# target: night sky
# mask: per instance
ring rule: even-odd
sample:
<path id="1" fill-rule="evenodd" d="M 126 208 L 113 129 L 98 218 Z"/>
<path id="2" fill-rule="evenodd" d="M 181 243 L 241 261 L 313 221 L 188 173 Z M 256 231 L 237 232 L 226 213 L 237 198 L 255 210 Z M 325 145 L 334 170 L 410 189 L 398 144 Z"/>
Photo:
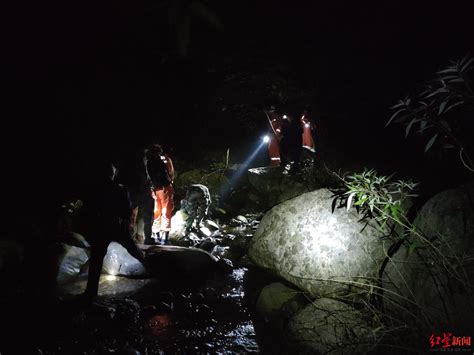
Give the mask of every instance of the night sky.
<path id="1" fill-rule="evenodd" d="M 2 148 L 10 203 L 20 204 L 26 198 L 36 205 L 60 200 L 63 192 L 74 188 L 76 170 L 89 156 L 103 156 L 113 160 L 125 170 L 139 159 L 143 147 L 154 141 L 162 142 L 167 150 L 181 159 L 187 159 L 208 147 L 217 148 L 243 145 L 265 130 L 265 121 L 257 117 L 251 130 L 236 121 L 223 122 L 216 114 L 221 109 L 217 98 L 231 72 L 260 71 L 268 63 L 280 65 L 302 89 L 314 92 L 308 101 L 313 117 L 324 128 L 326 145 L 339 149 L 340 154 L 365 155 L 366 160 L 411 161 L 411 141 L 404 139 L 402 129 L 383 129 L 390 114 L 389 106 L 431 78 L 440 67 L 474 52 L 472 36 L 473 13 L 468 2 L 398 1 L 203 1 L 193 3 L 194 12 L 182 12 L 189 2 L 183 0 L 179 8 L 179 1 L 16 2 L 5 9 L 2 76 L 7 93 L 4 107 Z M 184 53 L 179 54 L 179 20 L 189 15 L 189 41 Z M 231 99 L 244 105 L 253 99 L 249 95 Z M 242 93 L 247 90 L 246 83 L 242 83 Z M 271 102 L 261 102 L 262 109 Z"/>

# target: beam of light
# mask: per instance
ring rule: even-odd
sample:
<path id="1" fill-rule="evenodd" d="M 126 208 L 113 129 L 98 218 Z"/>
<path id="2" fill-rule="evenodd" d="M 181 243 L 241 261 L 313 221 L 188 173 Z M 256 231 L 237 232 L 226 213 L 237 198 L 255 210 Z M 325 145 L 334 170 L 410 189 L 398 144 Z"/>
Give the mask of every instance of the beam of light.
<path id="1" fill-rule="evenodd" d="M 262 148 L 262 147 L 266 145 L 265 139 L 261 139 L 258 145 L 236 171 L 230 178 L 228 184 L 222 188 L 221 194 L 221 198 L 226 198 L 230 192 L 233 186 L 235 186 L 240 177 L 247 171 L 251 163 L 255 158 Z"/>
<path id="2" fill-rule="evenodd" d="M 270 137 L 267 135 L 265 135 L 262 139 L 264 143 L 268 143 L 270 141 Z"/>
<path id="3" fill-rule="evenodd" d="M 104 278 L 108 281 L 114 281 L 118 278 L 114 275 L 108 275 Z"/>

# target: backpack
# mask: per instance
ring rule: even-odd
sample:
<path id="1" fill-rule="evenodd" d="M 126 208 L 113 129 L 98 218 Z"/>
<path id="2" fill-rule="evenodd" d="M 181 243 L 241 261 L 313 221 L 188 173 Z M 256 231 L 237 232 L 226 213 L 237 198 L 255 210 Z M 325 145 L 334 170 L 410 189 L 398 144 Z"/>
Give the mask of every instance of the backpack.
<path id="1" fill-rule="evenodd" d="M 162 156 L 152 156 L 145 160 L 145 165 L 148 178 L 153 188 L 161 188 L 170 185 L 172 181 L 169 175 L 168 168 Z"/>

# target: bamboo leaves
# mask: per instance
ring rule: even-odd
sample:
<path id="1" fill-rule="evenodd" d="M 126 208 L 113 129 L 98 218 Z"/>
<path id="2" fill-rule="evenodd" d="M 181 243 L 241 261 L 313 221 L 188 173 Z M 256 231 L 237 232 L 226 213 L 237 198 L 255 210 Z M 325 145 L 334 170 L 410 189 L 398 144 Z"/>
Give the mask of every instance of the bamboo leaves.
<path id="1" fill-rule="evenodd" d="M 451 61 L 447 67 L 437 72 L 435 78 L 425 86 L 421 93 L 398 101 L 394 106 L 390 107 L 394 112 L 387 121 L 385 127 L 395 122 L 405 125 L 405 138 L 414 131 L 413 127 L 417 127 L 417 133 L 421 135 L 430 135 L 423 151 L 427 152 L 436 145 L 442 149 L 456 147 L 460 153 L 462 150 L 461 160 L 464 166 L 474 173 L 474 165 L 465 147 L 465 143 L 458 133 L 462 130 L 459 117 L 469 117 L 469 115 L 463 115 L 464 111 L 474 106 L 474 92 L 471 86 L 472 81 L 467 74 L 474 66 L 474 58 L 466 57 L 457 61 Z"/>
<path id="2" fill-rule="evenodd" d="M 408 198 L 417 196 L 413 192 L 418 184 L 409 181 L 399 180 L 395 182 L 392 180 L 393 176 L 388 176 L 378 175 L 376 171 L 367 169 L 360 173 L 355 173 L 346 177 L 341 178 L 344 186 L 337 190 L 333 191 L 332 212 L 337 208 L 345 207 L 348 212 L 354 206 L 362 216 L 360 221 L 365 223 L 364 229 L 371 220 L 375 221 L 379 228 L 383 229 L 388 225 L 395 221 L 399 221 L 403 216 L 402 204 Z"/>

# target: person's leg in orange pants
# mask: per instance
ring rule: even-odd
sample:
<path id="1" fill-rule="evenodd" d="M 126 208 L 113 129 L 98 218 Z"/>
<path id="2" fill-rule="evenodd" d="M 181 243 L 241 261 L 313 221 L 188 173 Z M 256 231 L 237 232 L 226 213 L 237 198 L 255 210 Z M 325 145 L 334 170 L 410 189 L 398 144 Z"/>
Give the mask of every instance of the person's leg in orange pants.
<path id="1" fill-rule="evenodd" d="M 160 228 L 161 234 L 166 243 L 171 229 L 171 220 L 172 214 L 174 207 L 173 196 L 174 198 L 174 190 L 172 184 L 161 189 L 155 190 L 157 201 L 156 207 L 160 207 L 159 213 L 155 210 L 155 218 L 161 218 L 160 224 Z"/>
<path id="2" fill-rule="evenodd" d="M 153 217 L 152 234 L 152 238 L 156 241 L 157 241 L 161 226 L 162 206 L 162 205 L 161 201 L 159 197 L 159 193 L 160 189 L 155 189 L 152 194 L 152 196 L 154 200 L 154 212 Z"/>

